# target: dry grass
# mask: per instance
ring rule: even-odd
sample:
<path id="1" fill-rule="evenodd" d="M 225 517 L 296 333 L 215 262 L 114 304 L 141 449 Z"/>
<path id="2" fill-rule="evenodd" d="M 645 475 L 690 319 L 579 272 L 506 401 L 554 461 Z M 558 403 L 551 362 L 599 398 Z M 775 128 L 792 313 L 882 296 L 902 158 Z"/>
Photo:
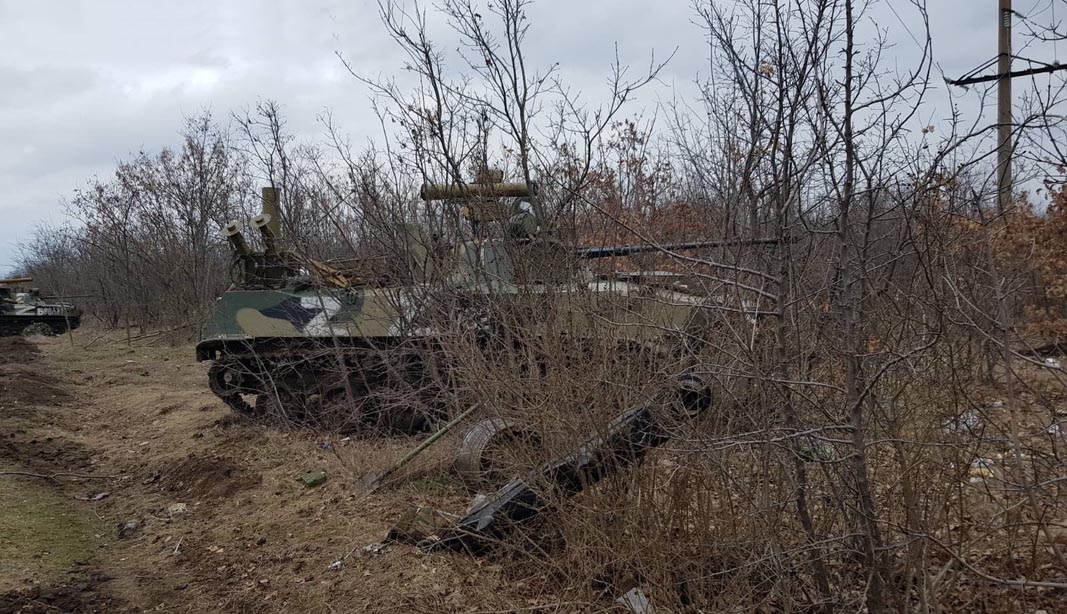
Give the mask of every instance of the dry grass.
<path id="1" fill-rule="evenodd" d="M 11 434 L 5 441 L 6 462 L 39 472 L 73 471 L 116 479 L 24 485 L 24 497 L 46 487 L 39 501 L 67 501 L 78 517 L 101 529 L 84 563 L 97 574 L 89 593 L 107 600 L 109 610 L 276 612 L 367 611 L 599 611 L 611 609 L 614 597 L 637 584 L 645 588 L 663 611 L 733 611 L 742 606 L 770 612 L 797 601 L 812 584 L 807 546 L 793 510 L 792 455 L 769 422 L 759 433 L 749 430 L 756 419 L 729 414 L 745 408 L 731 405 L 695 425 L 679 425 L 675 438 L 636 469 L 614 476 L 573 500 L 563 502 L 542 522 L 528 527 L 488 558 L 422 553 L 408 545 L 392 544 L 379 553 L 367 551 L 409 505 L 427 505 L 459 514 L 471 496 L 448 469 L 458 434 L 449 436 L 373 494 L 360 490 L 364 475 L 390 466 L 419 441 L 415 438 L 365 439 L 255 425 L 233 416 L 206 388 L 206 366 L 193 362 L 191 348 L 127 347 L 118 340 L 72 348 L 67 339 L 33 340 L 41 354 L 14 361 L 27 382 L 45 382 L 22 392 L 2 419 Z M 921 556 L 923 569 L 953 569 L 948 552 L 965 554 L 968 564 L 999 578 L 1055 579 L 1060 573 L 1005 482 L 1004 412 L 995 406 L 995 387 L 971 390 L 981 417 L 981 432 L 946 433 L 943 422 L 967 407 L 940 388 L 919 385 L 914 394 L 898 399 L 904 457 L 888 441 L 871 446 L 871 475 L 887 535 L 892 535 L 892 569 L 905 570 L 910 556 Z M 541 403 L 525 416 L 543 429 L 551 451 L 573 440 L 607 408 L 642 397 L 642 386 L 634 386 L 611 403 L 589 404 L 598 387 L 580 387 L 592 372 L 550 375 L 518 397 L 504 374 L 485 380 L 485 397 L 499 399 L 498 413 L 522 417 L 520 401 Z M 809 499 L 824 542 L 818 546 L 845 603 L 862 598 L 847 591 L 862 580 L 850 577 L 856 554 L 848 536 L 848 493 L 838 459 L 848 449 L 829 443 L 828 462 L 809 463 Z M 971 573 L 952 571 L 938 593 L 944 611 L 1032 611 L 1063 612 L 1061 590 L 1003 586 Z M 1023 428 L 1030 450 L 1056 451 L 1046 424 L 1065 399 L 1057 380 L 1039 367 L 1027 367 Z M 1045 521 L 1062 540 L 1067 522 L 1058 490 L 1044 489 Z M 946 547 L 914 551 L 899 541 L 910 521 Z M 919 518 L 910 518 L 901 502 L 905 475 L 918 494 Z M 307 470 L 326 470 L 326 484 L 306 489 L 295 478 Z M 976 457 L 998 459 L 990 474 L 977 480 L 970 467 Z M 112 493 L 98 502 L 72 501 L 91 487 Z M 117 527 L 133 519 L 141 528 L 120 540 Z M 1061 466 L 1033 461 L 1035 477 Z M 185 513 L 170 511 L 182 502 Z"/>
<path id="2" fill-rule="evenodd" d="M 105 590 L 137 609 L 256 612 L 409 611 L 416 606 L 432 611 L 507 610 L 511 603 L 535 604 L 562 598 L 522 582 L 515 583 L 497 563 L 441 554 L 423 555 L 411 547 L 392 545 L 379 554 L 364 553 L 363 546 L 380 542 L 403 508 L 417 502 L 460 511 L 469 496 L 446 470 L 443 451 L 427 456 L 392 483 L 369 496 L 359 493 L 362 475 L 390 464 L 416 443 L 416 439 L 342 440 L 325 434 L 269 429 L 236 419 L 206 388 L 206 366 L 194 363 L 191 348 L 126 347 L 118 342 L 71 349 L 66 339 L 35 340 L 45 356 L 31 367 L 62 379 L 71 398 L 50 423 L 30 425 L 18 441 L 47 436 L 87 452 L 93 473 L 119 476 L 106 484 L 112 495 L 96 503 L 77 504 L 107 527 L 104 539 L 89 564 L 112 577 Z M 303 471 L 325 469 L 329 478 L 323 486 L 307 490 L 296 479 Z M 117 527 L 132 519 L 143 527 L 127 540 L 117 538 Z M 35 450 L 21 448 L 16 461 L 33 467 Z M 60 454 L 48 461 L 60 471 L 77 459 Z M 170 514 L 169 507 L 184 502 L 188 513 Z M 328 569 L 337 560 L 342 560 L 341 570 Z"/>

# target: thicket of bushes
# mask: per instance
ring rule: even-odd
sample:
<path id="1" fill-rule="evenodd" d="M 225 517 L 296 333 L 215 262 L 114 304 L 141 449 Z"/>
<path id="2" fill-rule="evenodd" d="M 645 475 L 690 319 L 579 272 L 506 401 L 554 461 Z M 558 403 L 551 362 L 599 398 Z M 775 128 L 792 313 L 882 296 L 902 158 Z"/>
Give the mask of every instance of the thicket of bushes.
<path id="1" fill-rule="evenodd" d="M 649 383 L 692 369 L 713 378 L 719 400 L 709 420 L 683 428 L 639 469 L 618 475 L 575 501 L 559 501 L 562 528 L 550 546 L 533 537 L 513 550 L 521 565 L 535 565 L 586 600 L 639 583 L 663 606 L 720 611 L 957 611 L 978 598 L 1039 607 L 1067 589 L 1064 425 L 1067 374 L 1029 350 L 1062 338 L 1067 265 L 1062 246 L 1067 218 L 1065 192 L 1053 179 L 1049 210 L 1035 213 L 1022 193 L 998 210 L 984 156 L 988 130 L 968 128 L 962 117 L 937 127 L 918 123 L 933 64 L 929 39 L 916 38 L 924 53 L 914 66 L 886 66 L 859 5 L 850 0 L 699 3 L 697 15 L 715 52 L 700 101 L 662 110 L 657 131 L 641 120 L 622 120 L 626 101 L 658 74 L 654 64 L 640 77 L 616 66 L 603 107 L 583 107 L 548 67 L 539 72 L 522 55 L 528 26 L 522 0 L 502 0 L 479 12 L 464 0 L 445 0 L 440 7 L 471 57 L 448 64 L 420 15 L 383 4 L 383 23 L 410 59 L 405 68 L 420 85 L 371 80 L 390 139 L 385 149 L 355 154 L 342 145 L 296 146 L 272 104 L 220 126 L 206 117 L 189 121 L 180 149 L 140 155 L 71 199 L 71 226 L 43 229 L 26 249 L 22 268 L 42 285 L 80 299 L 106 326 L 195 327 L 226 282 L 229 255 L 217 227 L 255 211 L 258 184 L 281 188 L 288 241 L 313 258 L 354 255 L 388 249 L 385 228 L 397 221 L 427 222 L 443 237 L 461 237 L 470 230 L 453 211 L 424 206 L 415 196 L 422 181 L 468 181 L 486 163 L 542 185 L 544 224 L 566 243 L 622 243 L 714 237 L 766 237 L 777 241 L 770 249 L 720 249 L 684 257 L 648 256 L 614 261 L 614 268 L 667 268 L 691 274 L 694 289 L 742 312 L 718 314 L 714 325 L 672 361 L 635 361 L 621 373 L 612 351 L 586 355 L 581 369 L 550 370 L 538 378 L 498 360 L 461 333 L 448 338 L 463 388 L 451 394 L 495 412 L 532 420 L 555 442 L 592 429 L 608 414 L 646 397 Z M 1037 117 L 1052 134 L 1055 97 L 1020 121 L 1020 147 Z M 567 364 L 569 349 L 548 336 L 535 349 L 544 364 Z"/>

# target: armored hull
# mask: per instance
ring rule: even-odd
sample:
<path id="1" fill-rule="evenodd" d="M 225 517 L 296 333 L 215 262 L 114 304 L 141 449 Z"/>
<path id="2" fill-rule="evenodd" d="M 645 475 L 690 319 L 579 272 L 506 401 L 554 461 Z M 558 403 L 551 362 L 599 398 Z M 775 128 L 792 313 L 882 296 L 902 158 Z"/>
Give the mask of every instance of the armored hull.
<path id="1" fill-rule="evenodd" d="M 232 289 L 221 296 L 196 348 L 198 361 L 210 360 L 209 387 L 234 410 L 244 415 L 342 431 L 369 429 L 391 432 L 423 431 L 447 417 L 453 374 L 444 335 L 467 334 L 488 353 L 505 336 L 513 346 L 548 334 L 613 339 L 621 353 L 637 347 L 666 353 L 701 313 L 702 298 L 678 292 L 652 289 L 632 282 L 600 280 L 582 284 L 514 286 L 508 284 L 468 288 L 450 293 L 451 305 L 431 304 L 412 298 L 435 295 L 426 287 L 331 290 L 311 286 L 252 290 Z M 432 325 L 445 308 L 452 314 L 447 330 Z M 506 321 L 522 321 L 521 330 L 504 331 Z M 552 314 L 552 321 L 538 320 L 535 314 Z"/>
<path id="2" fill-rule="evenodd" d="M 22 334 L 30 325 L 41 324 L 47 327 L 54 334 L 61 334 L 70 329 L 77 329 L 80 325 L 80 314 L 74 314 L 69 316 L 59 315 L 40 315 L 36 314 L 26 315 L 14 315 L 5 313 L 0 315 L 0 336 L 12 336 Z"/>
<path id="3" fill-rule="evenodd" d="M 252 220 L 263 235 L 264 252 L 250 250 L 236 223 L 226 228 L 240 276 L 220 298 L 203 329 L 196 358 L 211 362 L 208 381 L 213 392 L 240 414 L 344 431 L 369 428 L 404 433 L 423 430 L 448 417 L 449 408 L 457 405 L 460 372 L 451 353 L 457 347 L 480 353 L 492 363 L 520 357 L 522 373 L 541 373 L 560 357 L 540 356 L 535 348 L 547 339 L 565 340 L 577 359 L 572 368 L 578 368 L 586 348 L 664 358 L 706 330 L 710 299 L 687 292 L 683 283 L 667 274 L 595 276 L 582 264 L 588 260 L 653 250 L 692 249 L 736 243 L 716 241 L 672 245 L 566 249 L 542 233 L 530 207 L 490 202 L 501 195 L 534 194 L 527 184 L 471 184 L 461 189 L 424 186 L 423 198 L 476 199 L 481 206 L 464 209 L 489 218 L 471 219 L 474 238 L 447 245 L 437 245 L 409 226 L 396 234 L 397 271 L 343 269 L 278 249 L 270 221 L 279 211 L 273 191 L 264 189 L 264 214 Z M 506 221 L 506 229 L 491 235 L 483 231 L 486 219 Z"/>
<path id="4" fill-rule="evenodd" d="M 344 290 L 295 285 L 276 289 L 232 289 L 221 296 L 197 346 L 197 359 L 212 361 L 208 378 L 211 390 L 237 412 L 258 418 L 342 431 L 369 430 L 412 432 L 428 429 L 444 415 L 441 378 L 429 365 L 439 351 L 432 338 L 401 334 L 394 304 L 399 295 L 386 290 L 360 289 Z"/>
<path id="5" fill-rule="evenodd" d="M 15 293 L 11 287 L 0 287 L 0 336 L 10 336 L 22 334 L 27 328 L 34 325 L 43 326 L 54 334 L 59 334 L 71 329 L 77 329 L 80 325 L 82 311 L 68 303 L 42 299 L 35 290 Z M 20 283 L 31 281 L 27 278 L 19 278 Z M 1 283 L 8 280 L 0 280 Z"/>

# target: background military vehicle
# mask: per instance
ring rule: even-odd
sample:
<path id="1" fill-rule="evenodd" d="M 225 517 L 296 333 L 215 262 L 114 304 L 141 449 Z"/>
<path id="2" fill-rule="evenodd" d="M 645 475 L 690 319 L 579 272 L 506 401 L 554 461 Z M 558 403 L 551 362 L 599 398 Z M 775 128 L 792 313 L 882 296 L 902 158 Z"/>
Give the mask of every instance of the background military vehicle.
<path id="1" fill-rule="evenodd" d="M 69 329 L 77 329 L 80 323 L 82 311 L 73 305 L 50 297 L 42 297 L 38 289 L 31 287 L 32 277 L 19 277 L 15 278 L 0 279 L 0 336 L 8 336 L 20 334 L 33 324 L 57 334 L 63 333 Z"/>
<path id="2" fill-rule="evenodd" d="M 470 185 L 424 185 L 420 195 L 424 201 L 446 200 L 460 206 L 470 223 L 469 238 L 449 244 L 427 239 L 427 233 L 412 225 L 397 226 L 394 238 L 402 253 L 388 268 L 371 259 L 341 263 L 320 263 L 280 248 L 280 210 L 276 191 L 263 189 L 263 213 L 251 221 L 261 234 L 263 250 L 252 251 L 236 223 L 224 229 L 234 253 L 235 284 L 221 296 L 205 325 L 196 351 L 198 360 L 210 360 L 209 385 L 233 409 L 245 415 L 280 418 L 340 430 L 374 427 L 406 432 L 425 430 L 448 414 L 451 367 L 441 341 L 447 334 L 470 333 L 489 341 L 507 333 L 505 322 L 523 321 L 509 339 L 530 338 L 561 330 L 578 337 L 608 336 L 622 344 L 664 345 L 673 334 L 692 329 L 705 315 L 706 297 L 693 294 L 661 278 L 649 284 L 638 274 L 596 276 L 583 263 L 588 260 L 658 250 L 666 251 L 729 245 L 732 241 L 707 241 L 676 244 L 567 248 L 540 228 L 534 185 L 501 182 L 499 175 Z"/>

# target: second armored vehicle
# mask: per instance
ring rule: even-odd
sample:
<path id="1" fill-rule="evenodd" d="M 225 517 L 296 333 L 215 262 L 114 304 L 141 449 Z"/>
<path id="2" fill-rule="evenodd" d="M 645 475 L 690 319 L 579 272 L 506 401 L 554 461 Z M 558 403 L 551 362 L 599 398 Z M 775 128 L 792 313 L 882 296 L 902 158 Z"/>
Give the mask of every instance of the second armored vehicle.
<path id="1" fill-rule="evenodd" d="M 10 336 L 20 334 L 34 324 L 56 335 L 79 327 L 82 311 L 73 305 L 53 298 L 42 297 L 38 289 L 29 287 L 32 282 L 30 277 L 0 279 L 0 336 Z"/>

